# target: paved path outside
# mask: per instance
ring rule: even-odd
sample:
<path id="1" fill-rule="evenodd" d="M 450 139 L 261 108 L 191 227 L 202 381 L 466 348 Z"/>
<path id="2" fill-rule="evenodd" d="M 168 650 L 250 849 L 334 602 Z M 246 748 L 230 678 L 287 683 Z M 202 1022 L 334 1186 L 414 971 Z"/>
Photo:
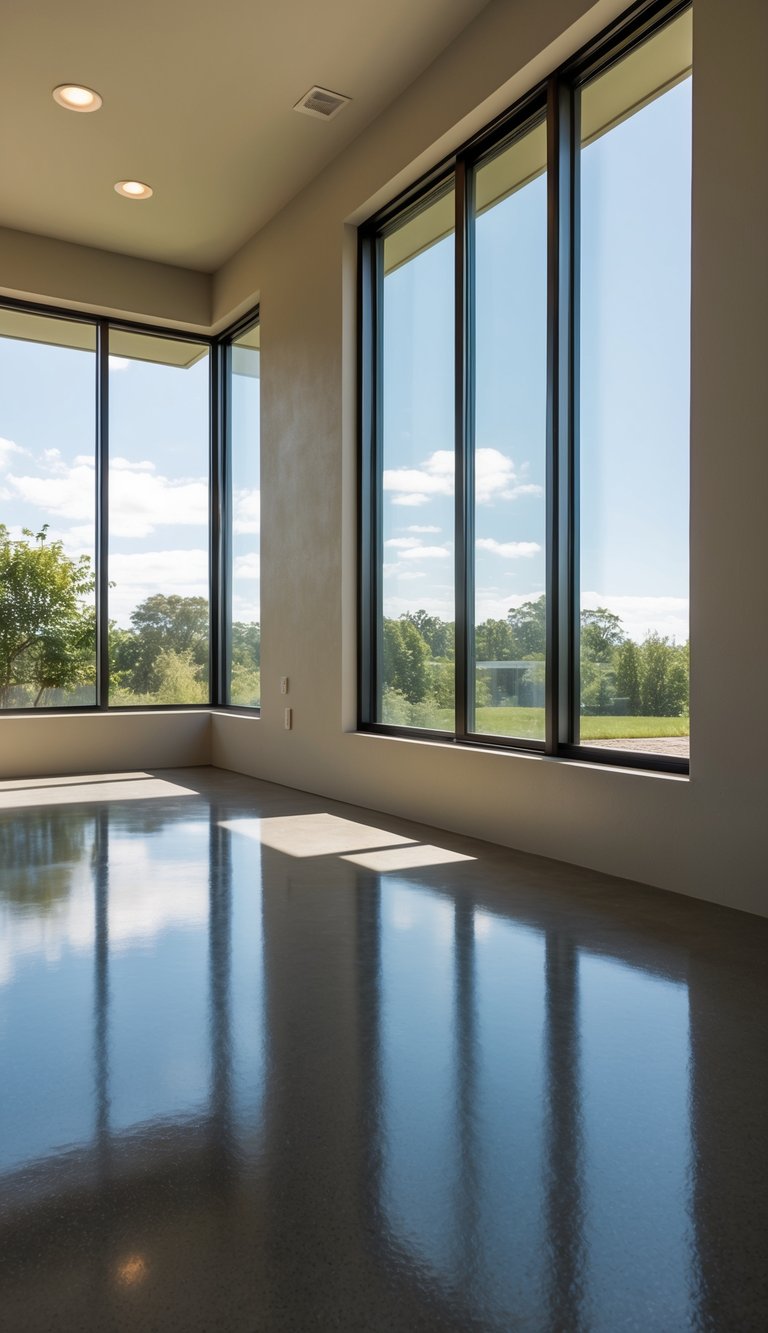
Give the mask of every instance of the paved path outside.
<path id="1" fill-rule="evenodd" d="M 690 752 L 690 739 L 687 735 L 677 737 L 643 738 L 609 739 L 582 742 L 588 746 L 592 746 L 650 753 L 673 757 L 689 758 Z"/>

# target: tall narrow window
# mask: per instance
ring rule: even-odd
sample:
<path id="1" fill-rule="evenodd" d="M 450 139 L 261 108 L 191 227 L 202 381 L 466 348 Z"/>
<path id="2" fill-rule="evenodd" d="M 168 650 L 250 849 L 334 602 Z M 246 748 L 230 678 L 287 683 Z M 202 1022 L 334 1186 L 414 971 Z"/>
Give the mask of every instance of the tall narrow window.
<path id="1" fill-rule="evenodd" d="M 580 550 L 580 737 L 583 744 L 683 756 L 688 755 L 688 555 L 691 173 L 691 17 L 690 10 L 584 88 L 581 95 Z"/>
<path id="2" fill-rule="evenodd" d="M 4 309 L 0 311 L 0 709 L 85 706 L 96 703 L 95 552 L 96 325 Z"/>
<path id="3" fill-rule="evenodd" d="M 228 639 L 226 656 L 228 676 L 226 701 L 233 705 L 257 708 L 260 702 L 260 330 L 258 322 L 235 337 L 228 347 L 227 378 L 227 477 L 229 522 L 226 584 L 229 594 L 226 614 Z"/>
<path id="4" fill-rule="evenodd" d="M 432 730 L 455 739 L 681 772 L 689 766 L 688 578 L 691 193 L 691 11 L 674 0 L 642 2 L 457 153 L 453 165 L 361 229 L 362 574 L 360 608 L 361 726 L 376 729 Z"/>
<path id="5" fill-rule="evenodd" d="M 475 178 L 474 538 L 475 548 L 474 609 L 474 724 L 469 731 L 544 740 L 546 524 L 545 501 L 546 466 L 547 354 L 547 235 L 546 126 L 542 123 L 479 166 Z"/>
<path id="6" fill-rule="evenodd" d="M 209 355 L 207 345 L 118 329 L 110 331 L 109 404 L 109 526 L 110 704 L 119 705 L 207 703 L 209 698 Z"/>
<path id="7" fill-rule="evenodd" d="M 384 723 L 449 731 L 454 727 L 454 512 L 455 456 L 454 411 L 454 193 L 444 192 L 384 238 L 379 255 L 383 268 L 383 309 L 381 410 L 382 490 L 381 543 L 378 555 L 381 598 L 379 633 L 378 720 Z"/>

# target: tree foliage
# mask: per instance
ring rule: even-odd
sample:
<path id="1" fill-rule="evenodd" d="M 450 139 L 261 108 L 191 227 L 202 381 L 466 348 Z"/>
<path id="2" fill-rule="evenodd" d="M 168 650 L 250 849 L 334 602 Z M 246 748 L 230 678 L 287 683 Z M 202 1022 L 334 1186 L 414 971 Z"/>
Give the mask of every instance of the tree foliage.
<path id="1" fill-rule="evenodd" d="M 74 560 L 64 553 L 62 541 L 47 541 L 47 524 L 37 534 L 25 528 L 21 539 L 12 539 L 5 525 L 0 524 L 0 706 L 40 706 L 54 690 L 69 691 L 95 682 L 95 618 L 92 598 L 94 579 L 91 561 L 86 555 Z"/>
<path id="2" fill-rule="evenodd" d="M 162 691 L 176 693 L 180 677 L 178 668 L 170 663 L 167 654 L 175 654 L 192 680 L 205 682 L 209 649 L 209 616 L 207 598 L 155 594 L 137 606 L 131 616 L 131 629 L 125 631 L 113 626 L 110 633 L 110 650 L 113 681 L 135 694 L 159 697 Z M 189 698 L 180 700 L 164 698 L 162 702 L 194 702 Z M 177 685 L 168 686 L 169 669 Z"/>
<path id="3" fill-rule="evenodd" d="M 605 606 L 581 612 L 580 659 L 581 710 L 586 714 L 669 717 L 685 715 L 688 705 L 688 648 L 652 631 L 639 644 L 628 637 L 618 615 Z M 383 719 L 395 725 L 450 726 L 445 716 L 453 709 L 455 682 L 454 625 L 420 609 L 383 622 Z M 506 619 L 489 619 L 475 627 L 475 659 L 477 663 L 518 662 L 527 668 L 514 676 L 515 701 L 541 694 L 546 652 L 546 599 L 542 596 L 510 609 Z M 476 707 L 506 706 L 506 677 L 490 669 L 476 672 L 475 697 Z"/>

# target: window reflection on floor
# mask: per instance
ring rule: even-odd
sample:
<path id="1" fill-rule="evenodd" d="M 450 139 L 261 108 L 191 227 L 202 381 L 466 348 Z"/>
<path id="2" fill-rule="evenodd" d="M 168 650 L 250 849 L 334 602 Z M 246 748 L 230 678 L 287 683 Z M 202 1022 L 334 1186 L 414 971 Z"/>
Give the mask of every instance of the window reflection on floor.
<path id="1" fill-rule="evenodd" d="M 209 818 L 166 816 L 153 806 L 79 812 L 70 806 L 0 819 L 0 857 L 9 870 L 0 877 L 0 1069 L 14 1071 L 13 1080 L 0 1080 L 0 1173 L 76 1151 L 86 1152 L 128 1131 L 153 1133 L 156 1122 L 216 1119 L 222 1142 L 236 1131 L 248 1152 L 260 1143 L 264 1077 L 261 863 L 247 840 L 237 839 Z"/>
<path id="2" fill-rule="evenodd" d="M 113 831 L 110 838 L 109 902 L 110 1122 L 117 1131 L 146 1120 L 193 1113 L 207 1097 L 209 1073 L 208 992 L 209 829 L 206 821 L 185 826 L 170 824 L 142 840 Z"/>
<path id="3" fill-rule="evenodd" d="M 223 831 L 230 844 L 232 896 L 230 932 L 231 948 L 231 971 L 228 1008 L 231 1015 L 230 1046 L 232 1055 L 233 1111 L 236 1129 L 244 1152 L 253 1155 L 259 1150 L 263 1128 L 263 1110 L 265 1067 L 263 917 L 261 856 L 254 854 L 253 844 L 247 839 L 239 838 Z"/>
<path id="4" fill-rule="evenodd" d="M 474 1129 L 471 1151 L 477 1162 L 475 1190 L 476 1231 L 471 1250 L 474 1256 L 473 1295 L 481 1307 L 489 1294 L 497 1311 L 506 1311 L 522 1322 L 530 1318 L 532 1328 L 541 1313 L 546 1267 L 545 1220 L 542 1209 L 542 1180 L 544 1169 L 544 1096 L 546 1084 L 544 1037 L 545 1009 L 545 948 L 543 935 L 481 910 L 474 919 L 477 1030 L 476 1097 L 470 1112 Z"/>
<path id="5" fill-rule="evenodd" d="M 394 1236 L 449 1281 L 456 1256 L 453 1214 L 456 1183 L 456 1105 L 453 950 L 454 915 L 452 902 L 388 876 L 381 896 L 381 959 L 382 975 L 381 1020 L 384 1154 L 383 1183 L 385 1210 Z"/>
<path id="6" fill-rule="evenodd" d="M 544 1255 L 541 1197 L 543 1126 L 544 943 L 541 936 L 488 913 L 466 911 L 452 901 L 389 879 L 383 889 L 381 914 L 383 1126 L 385 1148 L 384 1195 L 387 1217 L 395 1239 L 429 1268 L 433 1280 L 460 1287 L 481 1309 L 534 1316 L 541 1301 Z"/>
<path id="7" fill-rule="evenodd" d="M 592 1330 L 605 1333 L 627 1326 L 633 1310 L 644 1309 L 647 1327 L 685 1329 L 691 1305 L 691 1256 L 693 1240 L 690 1230 L 689 1018 L 687 986 L 605 959 L 582 954 L 580 961 L 581 1073 L 584 1199 L 586 1255 L 585 1292 Z"/>
<path id="8" fill-rule="evenodd" d="M 0 990 L 0 1069 L 14 1073 L 0 1080 L 0 1173 L 45 1154 L 64 1152 L 90 1139 L 93 1131 L 91 1049 L 94 922 L 92 876 L 94 818 L 79 818 L 53 810 L 16 819 L 12 816 L 0 822 Z M 56 1114 L 51 1119 L 50 1088 L 56 1088 Z M 67 997 L 66 1007 L 59 1002 L 63 987 Z"/>

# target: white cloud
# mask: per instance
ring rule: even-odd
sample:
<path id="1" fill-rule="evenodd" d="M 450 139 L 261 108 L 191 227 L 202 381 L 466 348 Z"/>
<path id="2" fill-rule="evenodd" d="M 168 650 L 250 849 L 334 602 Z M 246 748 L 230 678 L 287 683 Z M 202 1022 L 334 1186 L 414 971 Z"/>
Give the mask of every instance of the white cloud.
<path id="1" fill-rule="evenodd" d="M 407 527 L 406 531 L 414 533 L 427 534 L 438 534 L 442 531 L 440 527 L 433 525 L 422 525 L 414 524 Z"/>
<path id="2" fill-rule="evenodd" d="M 454 492 L 455 459 L 453 451 L 437 450 L 417 468 L 388 469 L 383 472 L 383 489 L 393 493 L 393 504 L 405 506 L 419 506 L 429 502 L 430 497 L 439 496 L 450 497 Z M 515 500 L 523 496 L 540 496 L 544 492 L 541 486 L 524 480 L 525 466 L 518 473 L 512 459 L 495 448 L 481 447 L 475 451 L 475 487 L 476 499 L 479 504 L 490 504 L 494 499 Z"/>
<path id="3" fill-rule="evenodd" d="M 155 464 L 149 460 L 137 461 L 128 460 L 121 457 L 115 457 L 110 462 L 110 470 L 117 472 L 155 472 Z M 88 458 L 76 458 L 74 462 L 89 462 Z"/>
<path id="4" fill-rule="evenodd" d="M 258 534 L 260 530 L 260 491 L 256 489 L 242 489 L 234 491 L 233 500 L 233 529 L 236 534 Z"/>
<path id="5" fill-rule="evenodd" d="M 108 359 L 109 371 L 114 373 L 126 371 L 130 365 L 130 359 L 114 355 L 109 355 Z"/>
<path id="6" fill-rule="evenodd" d="M 128 626 L 132 609 L 149 596 L 159 593 L 184 596 L 208 596 L 208 550 L 197 548 L 121 553 L 111 553 L 109 565 L 109 576 L 114 585 L 109 591 L 109 616 L 123 626 Z"/>
<path id="7" fill-rule="evenodd" d="M 455 617 L 454 601 L 452 589 L 448 588 L 440 595 L 441 590 L 431 587 L 429 596 L 424 596 L 424 592 L 415 586 L 411 596 L 406 593 L 384 597 L 383 609 L 384 615 L 389 618 L 397 618 L 406 611 L 424 610 L 430 615 L 438 615 L 442 620 L 453 621 Z"/>
<path id="8" fill-rule="evenodd" d="M 412 571 L 408 570 L 400 573 L 399 577 L 401 581 L 414 581 L 424 579 L 428 577 L 427 573 L 422 571 Z"/>
<path id="9" fill-rule="evenodd" d="M 424 545 L 419 538 L 390 538 L 383 544 L 388 548 L 392 548 L 401 552 L 403 559 L 417 559 L 421 558 L 434 559 L 449 557 L 451 553 L 449 547 L 436 545 L 430 546 Z"/>
<path id="10" fill-rule="evenodd" d="M 540 589 L 531 590 L 521 593 L 514 593 L 495 587 L 481 587 L 477 587 L 475 612 L 477 624 L 489 619 L 506 619 L 510 609 L 519 607 L 527 602 L 536 601 L 542 594 Z"/>
<path id="11" fill-rule="evenodd" d="M 492 538 L 479 538 L 476 543 L 477 548 L 487 551 L 507 559 L 531 558 L 542 550 L 538 543 L 522 541 L 500 542 Z"/>
<path id="12" fill-rule="evenodd" d="M 403 552 L 403 559 L 438 559 L 449 558 L 451 554 L 450 548 L 443 546 L 420 546 L 416 549 L 409 549 Z"/>
<path id="13" fill-rule="evenodd" d="M 403 507 L 418 507 L 428 503 L 430 498 L 428 495 L 419 493 L 412 493 L 408 494 L 399 494 L 393 497 L 392 501 L 393 505 L 397 505 Z"/>
<path id="14" fill-rule="evenodd" d="M 454 487 L 454 455 L 452 451 L 437 450 L 417 469 L 410 468 L 388 469 L 383 472 L 383 490 L 397 493 L 394 503 L 415 505 L 426 503 L 430 495 L 452 496 Z"/>
<path id="15" fill-rule="evenodd" d="M 260 557 L 258 553 L 253 553 L 246 555 L 239 556 L 235 559 L 234 566 L 234 577 L 238 579 L 251 579 L 256 580 L 260 578 Z"/>
<path id="16" fill-rule="evenodd" d="M 237 591 L 233 589 L 232 608 L 233 620 L 245 623 L 260 622 L 260 604 L 258 598 L 248 598 L 238 595 Z"/>
<path id="17" fill-rule="evenodd" d="M 0 436 L 0 468 L 5 468 L 8 464 L 12 455 L 23 455 L 26 451 L 13 441 Z"/>
<path id="18" fill-rule="evenodd" d="M 649 631 L 673 638 L 681 644 L 689 638 L 689 599 L 684 597 L 637 595 L 625 595 L 591 591 L 585 591 L 582 595 L 582 607 L 590 609 L 605 607 L 620 616 L 625 633 L 637 642 L 642 641 Z"/>
<path id="19" fill-rule="evenodd" d="M 148 461 L 133 462 L 117 456 L 110 463 L 110 534 L 115 537 L 144 538 L 163 525 L 208 526 L 208 483 L 204 478 L 171 479 L 157 472 L 154 464 Z M 46 459 L 49 475 L 39 476 L 8 474 L 7 481 L 15 497 L 43 511 L 46 517 L 71 519 L 81 523 L 93 520 L 95 487 L 95 466 L 93 457 L 78 455 L 72 465 L 64 465 L 57 454 Z"/>

